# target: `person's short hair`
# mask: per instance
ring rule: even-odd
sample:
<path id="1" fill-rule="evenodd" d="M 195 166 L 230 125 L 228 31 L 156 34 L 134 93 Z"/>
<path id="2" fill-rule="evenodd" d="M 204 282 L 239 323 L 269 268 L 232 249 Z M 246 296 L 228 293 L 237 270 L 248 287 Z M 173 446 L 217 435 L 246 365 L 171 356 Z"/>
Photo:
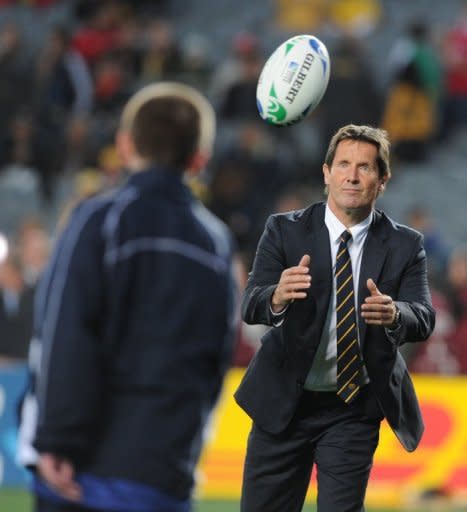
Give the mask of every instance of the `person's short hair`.
<path id="1" fill-rule="evenodd" d="M 349 124 L 339 129 L 332 137 L 325 157 L 325 164 L 331 167 L 334 159 L 338 144 L 344 140 L 348 140 L 363 141 L 374 145 L 378 149 L 377 160 L 378 171 L 380 178 L 387 176 L 388 180 L 391 176 L 391 172 L 389 160 L 390 150 L 390 143 L 387 131 L 382 129 L 370 126 Z"/>
<path id="2" fill-rule="evenodd" d="M 184 170 L 191 157 L 198 151 L 208 157 L 212 152 L 215 133 L 215 116 L 213 108 L 205 98 L 193 88 L 183 84 L 172 82 L 161 82 L 146 86 L 138 92 L 129 100 L 124 109 L 121 118 L 120 129 L 129 133 L 135 145 L 135 149 L 141 157 L 152 163 Z"/>

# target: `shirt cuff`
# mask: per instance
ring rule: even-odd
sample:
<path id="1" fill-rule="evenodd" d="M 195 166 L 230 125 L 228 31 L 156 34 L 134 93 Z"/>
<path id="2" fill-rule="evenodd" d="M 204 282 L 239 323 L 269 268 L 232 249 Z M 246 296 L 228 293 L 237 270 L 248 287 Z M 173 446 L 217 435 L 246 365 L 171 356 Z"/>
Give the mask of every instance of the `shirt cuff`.
<path id="1" fill-rule="evenodd" d="M 279 327 L 284 322 L 285 318 L 285 314 L 288 309 L 289 305 L 288 304 L 279 312 L 274 312 L 271 305 L 270 306 L 270 311 L 273 317 L 272 324 L 275 327 Z"/>

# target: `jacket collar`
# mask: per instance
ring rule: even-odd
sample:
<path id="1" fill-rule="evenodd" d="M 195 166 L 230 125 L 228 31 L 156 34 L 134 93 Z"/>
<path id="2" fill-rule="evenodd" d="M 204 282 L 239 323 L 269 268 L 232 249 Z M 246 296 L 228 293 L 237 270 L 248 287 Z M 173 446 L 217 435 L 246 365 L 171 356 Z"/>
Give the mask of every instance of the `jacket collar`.
<path id="1" fill-rule="evenodd" d="M 193 198 L 191 191 L 184 183 L 182 174 L 176 170 L 157 166 L 154 166 L 141 171 L 136 172 L 130 175 L 126 185 L 135 187 L 140 190 L 145 189 L 158 189 L 163 190 L 167 193 L 173 194 L 180 200 L 188 202 L 192 200 Z"/>

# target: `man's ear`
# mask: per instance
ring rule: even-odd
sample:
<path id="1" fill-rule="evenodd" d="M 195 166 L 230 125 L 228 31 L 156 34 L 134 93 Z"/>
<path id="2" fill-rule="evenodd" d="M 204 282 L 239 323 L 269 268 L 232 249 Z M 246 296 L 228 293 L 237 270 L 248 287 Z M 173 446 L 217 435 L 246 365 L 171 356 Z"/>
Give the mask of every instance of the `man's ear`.
<path id="1" fill-rule="evenodd" d="M 135 154 L 135 150 L 133 141 L 131 137 L 128 132 L 124 131 L 118 131 L 116 135 L 116 147 L 118 155 L 122 162 L 124 166 L 128 167 L 133 158 Z"/>
<path id="2" fill-rule="evenodd" d="M 199 174 L 206 166 L 211 156 L 202 152 L 197 151 L 197 152 L 193 154 L 188 163 L 186 167 L 186 173 L 192 176 Z"/>
<path id="3" fill-rule="evenodd" d="M 329 175 L 330 171 L 328 166 L 327 164 L 323 164 L 322 170 L 323 170 L 324 181 L 325 185 L 329 185 Z"/>
<path id="4" fill-rule="evenodd" d="M 383 194 L 385 190 L 387 179 L 387 177 L 383 177 L 385 178 L 382 178 L 378 187 L 377 196 L 377 197 Z"/>

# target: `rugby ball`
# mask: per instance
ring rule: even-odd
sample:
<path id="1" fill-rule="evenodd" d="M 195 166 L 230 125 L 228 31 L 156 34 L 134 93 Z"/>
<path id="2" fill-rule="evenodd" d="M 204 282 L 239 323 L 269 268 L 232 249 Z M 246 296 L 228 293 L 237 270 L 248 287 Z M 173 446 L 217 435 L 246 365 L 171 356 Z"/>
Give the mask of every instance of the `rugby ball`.
<path id="1" fill-rule="evenodd" d="M 263 120 L 277 126 L 285 126 L 294 124 L 303 119 L 314 110 L 321 100 L 326 90 L 330 74 L 330 58 L 326 47 L 317 37 L 310 35 L 297 35 L 282 43 L 271 55 L 264 65 L 258 81 L 256 95 L 258 111 Z"/>

